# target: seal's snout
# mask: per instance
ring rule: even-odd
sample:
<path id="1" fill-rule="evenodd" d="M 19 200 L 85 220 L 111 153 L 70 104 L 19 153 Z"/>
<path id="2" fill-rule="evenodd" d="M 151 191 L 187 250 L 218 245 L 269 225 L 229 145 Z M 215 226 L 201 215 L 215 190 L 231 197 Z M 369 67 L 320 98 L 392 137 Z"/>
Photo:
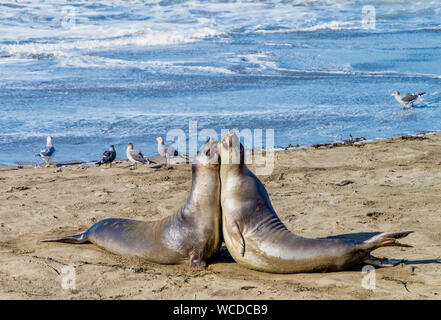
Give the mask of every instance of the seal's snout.
<path id="1" fill-rule="evenodd" d="M 222 139 L 222 144 L 224 148 L 228 150 L 230 146 L 230 138 L 228 137 L 224 137 L 223 141 Z"/>
<path id="2" fill-rule="evenodd" d="M 230 132 L 226 133 L 222 139 L 222 145 L 225 149 L 229 150 L 233 144 L 233 138 L 237 136 L 236 135 L 234 131 L 228 131 Z"/>
<path id="3" fill-rule="evenodd" d="M 211 153 L 211 157 L 213 157 L 217 155 L 217 146 L 218 145 L 214 146 Z"/>

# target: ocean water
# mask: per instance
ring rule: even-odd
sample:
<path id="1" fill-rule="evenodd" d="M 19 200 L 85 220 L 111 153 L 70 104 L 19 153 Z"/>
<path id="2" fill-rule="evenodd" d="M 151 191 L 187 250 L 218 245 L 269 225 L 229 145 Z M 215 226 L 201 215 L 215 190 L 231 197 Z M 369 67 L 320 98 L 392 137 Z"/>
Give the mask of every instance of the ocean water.
<path id="1" fill-rule="evenodd" d="M 325 143 L 353 137 L 383 138 L 395 135 L 441 130 L 441 1 L 424 1 L 266 0 L 125 0 L 68 0 L 1 0 L 0 5 L 0 164 L 13 164 L 19 161 L 40 161 L 35 155 L 45 143 L 46 135 L 52 135 L 57 152 L 54 161 L 98 159 L 109 144 L 115 144 L 118 157 L 125 157 L 125 146 L 130 141 L 147 156 L 156 154 L 155 138 L 175 129 L 188 130 L 189 121 L 197 121 L 198 129 L 211 128 L 220 133 L 220 129 L 274 129 L 276 145 Z M 414 110 L 403 110 L 390 93 L 396 90 L 403 92 L 426 92 Z"/>

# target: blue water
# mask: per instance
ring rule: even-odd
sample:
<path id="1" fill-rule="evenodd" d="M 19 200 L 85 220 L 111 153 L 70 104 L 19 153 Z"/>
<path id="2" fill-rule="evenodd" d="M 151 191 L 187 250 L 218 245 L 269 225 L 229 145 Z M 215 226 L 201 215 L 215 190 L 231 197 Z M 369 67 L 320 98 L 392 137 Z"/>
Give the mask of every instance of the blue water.
<path id="1" fill-rule="evenodd" d="M 130 141 L 147 156 L 156 154 L 155 137 L 165 135 L 172 129 L 188 130 L 189 121 L 197 121 L 198 129 L 211 128 L 220 133 L 221 129 L 241 128 L 275 129 L 275 145 L 325 143 L 348 138 L 349 134 L 369 139 L 441 129 L 441 1 L 373 1 L 315 0 L 277 1 L 187 0 L 149 1 L 138 0 L 70 1 L 12 1 L 2 0 L 0 4 L 0 163 L 13 164 L 19 161 L 37 161 L 35 155 L 45 143 L 46 135 L 52 135 L 57 152 L 54 161 L 98 159 L 109 144 L 114 144 L 120 157 L 125 157 L 125 145 Z M 413 110 L 403 110 L 390 93 L 396 90 L 403 92 L 427 92 Z M 365 5 L 371 5 L 376 11 L 375 29 L 363 22 Z"/>

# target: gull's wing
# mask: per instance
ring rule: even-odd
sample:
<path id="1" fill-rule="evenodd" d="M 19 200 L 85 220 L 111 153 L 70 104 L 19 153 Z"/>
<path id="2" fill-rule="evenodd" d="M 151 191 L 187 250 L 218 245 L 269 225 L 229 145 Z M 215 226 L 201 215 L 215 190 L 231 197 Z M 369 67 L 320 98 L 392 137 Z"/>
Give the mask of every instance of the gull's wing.
<path id="1" fill-rule="evenodd" d="M 50 147 L 43 147 L 40 152 L 40 156 L 45 157 L 50 157 L 54 154 L 55 150 L 56 149 L 52 146 Z"/>
<path id="2" fill-rule="evenodd" d="M 175 150 L 176 149 L 170 146 L 166 146 L 166 153 L 170 156 L 177 156 L 178 152 L 177 154 L 177 151 Z"/>
<path id="3" fill-rule="evenodd" d="M 131 157 L 136 161 L 143 163 L 147 162 L 146 161 L 146 160 L 143 155 L 139 150 L 131 150 L 130 153 Z"/>
<path id="4" fill-rule="evenodd" d="M 419 96 L 415 94 L 406 93 L 406 94 L 401 95 L 400 97 L 403 102 L 411 102 L 417 99 Z"/>
<path id="5" fill-rule="evenodd" d="M 116 153 L 112 151 L 108 150 L 103 153 L 102 162 L 105 163 L 110 162 L 114 160 L 116 156 Z"/>

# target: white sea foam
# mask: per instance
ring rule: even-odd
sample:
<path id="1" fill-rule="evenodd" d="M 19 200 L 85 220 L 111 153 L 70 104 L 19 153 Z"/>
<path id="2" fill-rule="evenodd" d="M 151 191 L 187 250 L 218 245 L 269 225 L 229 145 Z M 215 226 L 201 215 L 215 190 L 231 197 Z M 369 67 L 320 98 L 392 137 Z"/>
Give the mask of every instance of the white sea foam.
<path id="1" fill-rule="evenodd" d="M 362 30 L 361 9 L 351 1 L 321 1 L 307 0 L 285 1 L 203 1 L 195 0 L 170 2 L 166 4 L 155 1 L 124 1 L 110 0 L 94 2 L 83 0 L 68 2 L 50 1 L 46 0 L 41 2 L 19 1 L 17 7 L 4 6 L 0 12 L 0 25 L 2 33 L 0 52 L 21 57 L 31 56 L 44 57 L 60 57 L 73 50 L 98 50 L 131 46 L 171 45 L 190 42 L 231 33 L 265 33 L 310 32 L 321 30 Z M 72 20 L 76 23 L 62 25 L 72 8 L 75 12 Z M 434 5 L 427 4 L 428 9 Z"/>
<path id="2" fill-rule="evenodd" d="M 46 56 L 65 57 L 69 51 L 76 50 L 91 50 L 114 49 L 119 47 L 134 46 L 144 46 L 174 44 L 194 41 L 220 34 L 218 31 L 208 28 L 197 29 L 182 31 L 160 31 L 148 29 L 143 30 L 141 35 L 139 31 L 134 35 L 126 36 L 113 39 L 81 40 L 63 40 L 53 43 L 41 43 L 35 42 L 31 43 L 0 45 L 0 51 L 4 54 L 14 55 L 19 57 L 40 56 Z"/>
<path id="3" fill-rule="evenodd" d="M 376 1 L 378 30 L 362 31 L 362 2 L 349 0 L 243 0 L 239 1 L 209 0 L 70 0 L 3 0 L 0 4 L 0 92 L 3 98 L 0 108 L 0 143 L 3 151 L 0 155 L 0 161 L 32 159 L 47 134 L 54 135 L 56 145 L 60 146 L 58 158 L 96 157 L 96 150 L 111 141 L 123 148 L 129 138 L 148 153 L 157 150 L 150 138 L 164 133 L 173 128 L 186 129 L 189 120 L 197 119 L 202 126 L 217 128 L 227 122 L 238 127 L 276 127 L 278 145 L 319 143 L 348 138 L 349 133 L 370 137 L 385 136 L 427 128 L 433 130 L 439 130 L 439 93 L 433 91 L 441 77 L 436 30 L 440 29 L 439 1 Z M 389 95 L 392 90 L 415 90 L 427 91 L 425 102 L 431 102 L 432 108 L 403 111 Z M 71 147 L 79 139 L 87 145 Z M 75 20 L 68 12 L 75 6 Z"/>
<path id="4" fill-rule="evenodd" d="M 175 73 L 180 74 L 185 72 L 194 73 L 200 72 L 205 74 L 210 73 L 231 74 L 235 74 L 231 70 L 224 68 L 209 66 L 199 66 L 185 65 L 185 61 L 180 62 L 176 61 L 170 62 L 157 60 L 145 61 L 133 61 L 125 59 L 119 59 L 85 55 L 73 55 L 71 56 L 66 56 L 65 59 L 61 59 L 58 65 L 62 67 L 89 68 L 133 68 L 140 69 L 151 72 L 160 72 L 162 71 L 171 74 Z"/>

